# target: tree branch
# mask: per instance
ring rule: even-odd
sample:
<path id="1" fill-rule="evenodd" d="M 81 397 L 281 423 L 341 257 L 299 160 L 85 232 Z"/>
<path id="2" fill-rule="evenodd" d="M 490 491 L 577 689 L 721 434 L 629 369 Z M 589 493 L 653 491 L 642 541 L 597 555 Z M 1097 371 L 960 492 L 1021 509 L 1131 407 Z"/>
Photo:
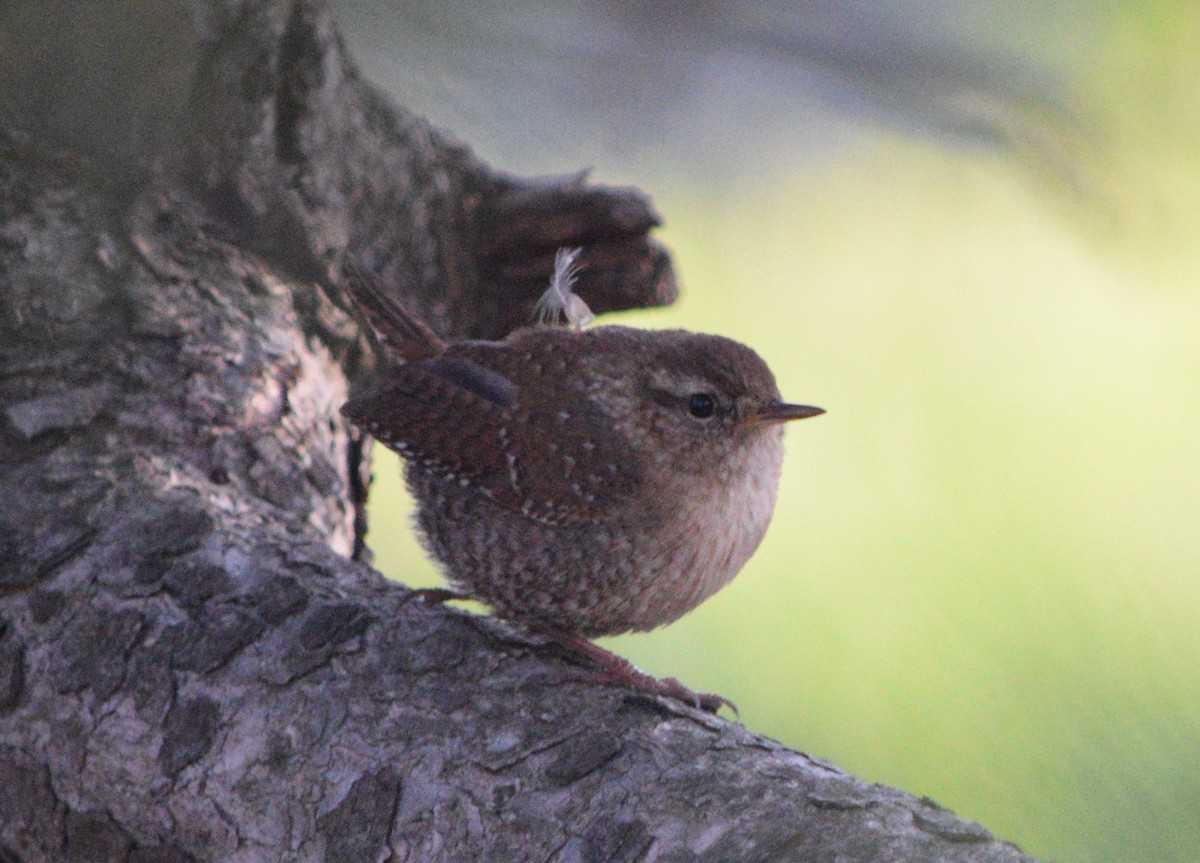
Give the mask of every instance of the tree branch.
<path id="1" fill-rule="evenodd" d="M 526 319 L 560 245 L 588 247 L 578 290 L 596 311 L 671 301 L 675 291 L 667 254 L 646 235 L 658 220 L 640 192 L 589 187 L 581 177 L 536 185 L 499 175 L 364 84 L 344 55 L 328 12 L 319 4 L 192 2 L 184 27 L 157 3 L 117 5 L 111 16 L 152 16 L 136 30 L 62 27 L 37 56 L 86 47 L 89 57 L 143 50 L 146 27 L 163 34 L 177 74 L 162 83 L 163 65 L 99 64 L 114 77 L 7 78 L 0 194 L 0 860 L 877 860 L 1029 861 L 1027 856 L 925 800 L 861 781 L 719 718 L 619 690 L 573 682 L 569 659 L 492 621 L 425 604 L 353 559 L 361 552 L 364 446 L 336 411 L 370 361 L 329 277 L 344 253 L 364 259 L 447 336 L 497 336 Z M 136 117 L 87 111 L 77 88 L 126 93 Z M 92 135 L 62 121 L 63 104 L 75 106 Z M 36 17 L 6 21 L 13 44 Z M 27 78 L 58 98 L 33 99 Z M 132 142 L 120 126 L 132 123 L 145 133 Z"/>

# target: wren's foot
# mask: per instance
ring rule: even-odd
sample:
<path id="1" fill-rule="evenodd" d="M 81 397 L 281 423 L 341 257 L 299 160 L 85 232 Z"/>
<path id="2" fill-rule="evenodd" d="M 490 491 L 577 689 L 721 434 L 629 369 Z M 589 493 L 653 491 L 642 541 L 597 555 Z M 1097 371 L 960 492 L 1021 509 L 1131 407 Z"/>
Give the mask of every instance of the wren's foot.
<path id="1" fill-rule="evenodd" d="M 626 659 L 596 645 L 579 635 L 565 630 L 546 628 L 538 628 L 540 632 L 573 653 L 584 658 L 596 666 L 594 682 L 604 685 L 627 686 L 649 695 L 669 697 L 715 715 L 722 706 L 728 706 L 736 715 L 738 711 L 734 703 L 719 695 L 708 693 L 696 693 L 674 678 L 661 679 L 643 672 Z"/>

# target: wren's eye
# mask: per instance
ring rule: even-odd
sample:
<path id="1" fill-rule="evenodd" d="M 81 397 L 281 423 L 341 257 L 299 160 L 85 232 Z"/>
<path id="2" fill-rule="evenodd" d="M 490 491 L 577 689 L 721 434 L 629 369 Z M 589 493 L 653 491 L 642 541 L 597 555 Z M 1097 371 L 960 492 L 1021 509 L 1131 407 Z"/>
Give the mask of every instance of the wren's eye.
<path id="1" fill-rule="evenodd" d="M 705 393 L 695 393 L 690 396 L 688 402 L 688 410 L 691 415 L 699 419 L 706 419 L 712 417 L 715 412 L 716 406 L 713 397 Z"/>

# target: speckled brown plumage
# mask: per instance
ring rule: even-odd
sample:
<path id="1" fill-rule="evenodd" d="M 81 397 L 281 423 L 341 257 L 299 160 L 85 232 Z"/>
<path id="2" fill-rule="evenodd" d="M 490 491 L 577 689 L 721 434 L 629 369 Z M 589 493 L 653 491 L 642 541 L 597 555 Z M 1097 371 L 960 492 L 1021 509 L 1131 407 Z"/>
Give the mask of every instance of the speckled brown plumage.
<path id="1" fill-rule="evenodd" d="M 757 547 L 772 514 L 782 454 L 780 421 L 819 413 L 818 409 L 782 404 L 771 372 L 753 350 L 725 338 L 676 330 L 647 331 L 615 326 L 579 331 L 540 328 L 517 331 L 502 342 L 444 342 L 400 308 L 386 304 L 366 273 L 348 272 L 380 338 L 407 361 L 390 372 L 385 385 L 346 404 L 344 414 L 407 459 L 406 479 L 418 503 L 417 521 L 426 546 L 456 588 L 489 604 L 503 618 L 590 637 L 650 629 L 679 618 L 729 581 Z"/>

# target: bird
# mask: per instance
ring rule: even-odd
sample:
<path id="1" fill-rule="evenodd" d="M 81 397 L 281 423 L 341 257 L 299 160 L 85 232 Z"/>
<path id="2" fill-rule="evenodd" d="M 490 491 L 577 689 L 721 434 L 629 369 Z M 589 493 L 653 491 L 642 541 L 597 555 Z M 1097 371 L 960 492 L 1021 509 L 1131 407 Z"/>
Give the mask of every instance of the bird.
<path id="1" fill-rule="evenodd" d="M 821 408 L 783 402 L 770 367 L 750 348 L 729 338 L 680 330 L 649 330 L 613 325 L 579 328 L 540 326 L 518 329 L 499 341 L 447 341 L 389 296 L 372 272 L 348 261 L 343 268 L 348 292 L 362 311 L 390 360 L 375 386 L 351 398 L 341 409 L 349 421 L 402 456 L 420 538 L 453 589 L 435 595 L 467 597 L 483 602 L 501 619 L 546 636 L 597 664 L 606 682 L 623 683 L 715 711 L 726 699 L 694 693 L 672 678 L 662 682 L 591 642 L 593 638 L 654 629 L 682 617 L 729 582 L 758 548 L 772 516 L 781 469 L 783 423 L 824 413 Z M 551 290 L 570 286 L 573 255 L 560 256 Z"/>

